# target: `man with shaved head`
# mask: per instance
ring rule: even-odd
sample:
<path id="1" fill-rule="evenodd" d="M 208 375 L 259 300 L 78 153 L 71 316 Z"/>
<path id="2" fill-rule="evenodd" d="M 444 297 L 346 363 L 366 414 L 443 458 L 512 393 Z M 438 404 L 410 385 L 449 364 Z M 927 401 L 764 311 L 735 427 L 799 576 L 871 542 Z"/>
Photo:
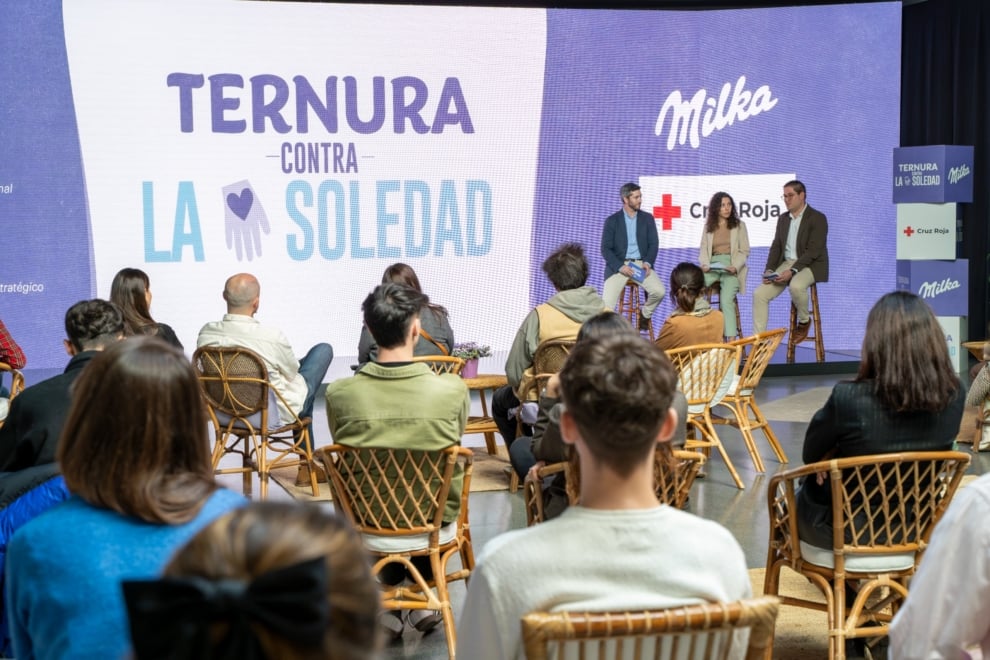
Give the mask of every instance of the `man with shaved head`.
<path id="1" fill-rule="evenodd" d="M 302 418 L 311 417 L 315 393 L 325 376 L 333 357 L 333 348 L 327 343 L 319 343 L 312 347 L 303 358 L 297 359 L 285 335 L 276 328 L 262 324 L 254 317 L 259 307 L 260 285 L 256 277 L 248 273 L 232 275 L 226 282 L 223 293 L 227 306 L 227 312 L 221 321 L 208 323 L 200 330 L 196 346 L 240 346 L 254 351 L 265 361 L 273 387 L 282 395 L 290 411 L 279 400 L 279 413 L 282 423 L 292 423 L 295 414 Z"/>

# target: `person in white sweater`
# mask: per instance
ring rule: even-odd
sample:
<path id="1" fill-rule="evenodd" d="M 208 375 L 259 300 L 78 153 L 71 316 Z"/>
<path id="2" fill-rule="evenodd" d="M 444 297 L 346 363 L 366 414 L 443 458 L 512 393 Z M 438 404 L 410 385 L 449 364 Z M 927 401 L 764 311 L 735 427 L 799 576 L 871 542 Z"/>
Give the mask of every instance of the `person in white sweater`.
<path id="1" fill-rule="evenodd" d="M 546 610 L 600 611 L 614 609 L 662 608 L 715 601 L 732 601 L 752 596 L 743 551 L 730 533 L 720 525 L 659 503 L 653 488 L 653 449 L 670 454 L 669 441 L 679 421 L 670 406 L 676 383 L 675 371 L 666 356 L 653 344 L 631 335 L 615 335 L 578 343 L 559 375 L 564 408 L 560 420 L 563 441 L 574 446 L 579 458 L 582 478 L 579 504 L 568 508 L 560 517 L 537 526 L 500 535 L 485 545 L 472 575 L 458 631 L 457 655 L 478 660 L 523 659 L 520 620 L 528 612 Z M 745 654 L 745 635 L 735 637 L 733 657 Z"/>

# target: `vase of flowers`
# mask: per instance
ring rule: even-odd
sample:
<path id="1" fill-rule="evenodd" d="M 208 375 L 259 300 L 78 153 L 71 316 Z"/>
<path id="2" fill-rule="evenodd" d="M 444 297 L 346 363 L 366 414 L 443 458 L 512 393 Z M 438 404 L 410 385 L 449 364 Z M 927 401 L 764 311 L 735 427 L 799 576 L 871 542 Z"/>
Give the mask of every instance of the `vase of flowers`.
<path id="1" fill-rule="evenodd" d="M 487 357 L 491 356 L 491 351 L 489 346 L 480 344 L 475 342 L 456 343 L 451 353 L 452 356 L 460 358 L 465 361 L 464 366 L 461 371 L 462 378 L 473 378 L 477 376 L 478 368 L 478 359 L 482 357 Z"/>

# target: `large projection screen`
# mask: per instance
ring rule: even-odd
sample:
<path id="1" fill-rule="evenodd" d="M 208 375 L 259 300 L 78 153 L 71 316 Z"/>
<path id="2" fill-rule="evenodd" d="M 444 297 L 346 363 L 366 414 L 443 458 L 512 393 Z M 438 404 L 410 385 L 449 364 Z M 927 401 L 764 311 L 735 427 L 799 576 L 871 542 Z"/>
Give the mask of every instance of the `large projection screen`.
<path id="1" fill-rule="evenodd" d="M 891 152 L 899 136 L 900 3 L 709 11 L 620 11 L 226 2 L 14 0 L 0 4 L 0 215 L 7 251 L 0 263 L 0 316 L 28 354 L 30 368 L 64 366 L 62 318 L 67 307 L 80 299 L 108 296 L 112 276 L 122 267 L 139 267 L 151 276 L 155 319 L 171 324 L 190 353 L 200 326 L 223 315 L 222 284 L 231 273 L 251 271 L 262 281 L 260 320 L 282 328 L 300 354 L 316 341 L 329 341 L 345 364 L 357 353 L 361 302 L 390 263 L 412 264 L 431 298 L 448 308 L 457 340 L 478 340 L 504 352 L 527 311 L 553 293 L 539 264 L 561 242 L 583 243 L 591 264 L 591 285 L 601 288 L 603 265 L 598 246 L 605 216 L 621 208 L 617 189 L 627 181 L 639 182 L 661 233 L 657 272 L 664 281 L 679 261 L 697 261 L 705 206 L 714 191 L 728 191 L 738 203 L 753 246 L 746 295 L 740 297 L 743 331 L 751 331 L 751 300 L 772 238 L 783 182 L 796 177 L 808 186 L 808 202 L 829 216 L 830 281 L 819 288 L 828 349 L 858 350 L 869 306 L 895 284 L 895 212 L 888 193 Z M 770 327 L 787 325 L 787 295 L 771 305 Z M 658 323 L 672 310 L 666 299 L 655 317 Z"/>

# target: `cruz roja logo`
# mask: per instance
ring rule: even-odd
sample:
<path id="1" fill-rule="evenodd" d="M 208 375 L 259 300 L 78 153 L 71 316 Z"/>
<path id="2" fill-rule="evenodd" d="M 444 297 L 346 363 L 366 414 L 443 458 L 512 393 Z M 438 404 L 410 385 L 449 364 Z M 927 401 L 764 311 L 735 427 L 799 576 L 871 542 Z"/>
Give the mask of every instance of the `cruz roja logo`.
<path id="1" fill-rule="evenodd" d="M 779 205 L 764 198 L 761 203 L 745 200 L 737 202 L 737 213 L 740 219 L 747 221 L 760 221 L 764 222 L 779 217 L 783 211 Z M 683 204 L 674 203 L 675 194 L 662 192 L 660 205 L 653 205 L 652 214 L 655 220 L 660 221 L 660 231 L 669 231 L 673 229 L 673 220 L 682 218 Z M 707 218 L 708 208 L 707 203 L 699 201 L 693 201 L 688 206 L 688 216 L 693 220 L 703 221 Z"/>

